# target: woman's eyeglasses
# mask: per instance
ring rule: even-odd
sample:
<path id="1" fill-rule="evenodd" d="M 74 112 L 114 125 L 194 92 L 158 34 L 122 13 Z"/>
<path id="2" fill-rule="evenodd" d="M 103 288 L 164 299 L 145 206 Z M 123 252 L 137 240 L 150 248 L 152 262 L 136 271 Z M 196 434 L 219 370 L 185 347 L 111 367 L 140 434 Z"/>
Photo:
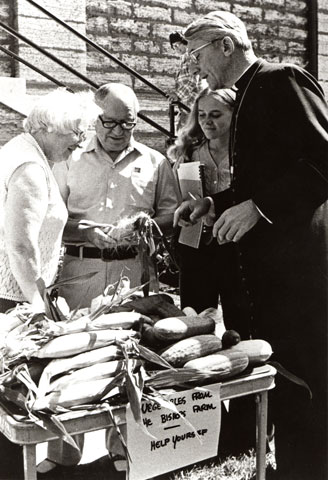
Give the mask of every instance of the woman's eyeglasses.
<path id="1" fill-rule="evenodd" d="M 83 141 L 82 142 L 86 140 L 87 136 L 87 135 L 85 131 L 77 130 L 73 130 L 73 132 L 79 139 L 79 141 Z"/>
<path id="2" fill-rule="evenodd" d="M 135 127 L 136 123 L 136 122 L 121 121 L 109 120 L 103 120 L 101 116 L 99 116 L 99 118 L 104 128 L 112 130 L 113 129 L 118 125 L 124 130 L 131 130 Z"/>

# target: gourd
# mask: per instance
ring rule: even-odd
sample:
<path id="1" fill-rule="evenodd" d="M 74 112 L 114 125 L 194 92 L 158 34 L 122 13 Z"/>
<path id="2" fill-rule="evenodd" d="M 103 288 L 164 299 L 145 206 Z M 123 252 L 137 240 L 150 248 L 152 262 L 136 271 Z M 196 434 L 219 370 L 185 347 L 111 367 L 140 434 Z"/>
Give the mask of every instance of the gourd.
<path id="1" fill-rule="evenodd" d="M 153 328 L 154 336 L 160 340 L 171 340 L 172 342 L 178 340 L 196 335 L 213 333 L 215 328 L 215 323 L 213 319 L 207 317 L 191 316 L 179 316 L 177 317 L 171 317 L 162 319 L 156 322 Z"/>
<path id="2" fill-rule="evenodd" d="M 209 377 L 214 380 L 218 380 L 236 375 L 244 371 L 247 367 L 249 363 L 248 355 L 241 351 L 233 351 L 233 349 L 227 349 L 216 353 L 192 360 L 185 363 L 184 368 L 190 368 L 209 373 Z"/>
<path id="3" fill-rule="evenodd" d="M 253 339 L 251 340 L 245 340 L 241 341 L 237 344 L 231 347 L 231 350 L 235 352 L 242 352 L 247 354 L 249 359 L 249 365 L 254 366 L 262 364 L 268 360 L 271 356 L 273 352 L 270 343 L 264 340 L 260 339 Z"/>
<path id="4" fill-rule="evenodd" d="M 164 349 L 161 353 L 162 358 L 164 359 L 174 367 L 182 367 L 187 362 L 200 357 L 205 356 L 218 351 L 222 348 L 222 343 L 220 339 L 214 335 L 208 334 L 198 335 L 183 339 Z"/>

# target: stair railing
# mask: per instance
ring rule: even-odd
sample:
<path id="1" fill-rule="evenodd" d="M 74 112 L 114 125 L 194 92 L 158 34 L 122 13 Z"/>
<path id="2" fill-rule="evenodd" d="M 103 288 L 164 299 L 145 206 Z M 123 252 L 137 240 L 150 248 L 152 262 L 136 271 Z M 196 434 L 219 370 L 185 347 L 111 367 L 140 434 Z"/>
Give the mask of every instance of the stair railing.
<path id="1" fill-rule="evenodd" d="M 70 90 L 66 85 L 52 76 L 41 70 L 40 69 L 21 57 L 16 54 L 10 50 L 0 45 L 0 50 L 12 58 L 32 69 L 52 82 L 59 86 L 64 87 Z"/>
<path id="2" fill-rule="evenodd" d="M 11 35 L 23 41 L 35 49 L 55 62 L 68 71 L 82 80 L 93 88 L 97 89 L 101 86 L 94 82 L 87 77 L 52 54 L 38 45 L 34 42 L 19 32 L 0 21 L 0 28 L 4 29 Z M 165 135 L 172 139 L 172 131 L 169 131 L 154 121 L 144 114 L 138 111 L 138 117 L 158 130 Z M 49 77 L 48 73 L 43 76 L 47 76 L 48 79 Z M 20 61 L 20 57 L 15 58 Z M 43 74 L 39 68 L 39 73 Z M 54 83 L 58 83 L 57 79 Z M 38 67 L 32 67 L 35 69 Z"/>
<path id="3" fill-rule="evenodd" d="M 25 0 L 39 10 L 44 14 L 65 28 L 94 49 L 119 65 L 123 69 L 145 84 L 152 89 L 166 98 L 170 95 L 164 91 L 134 70 L 110 53 L 105 49 L 87 37 L 42 6 L 33 0 Z M 175 113 L 174 107 L 175 105 L 189 113 L 190 109 L 186 105 L 179 101 L 171 103 L 169 108 L 170 128 L 170 137 L 175 137 L 174 117 Z M 160 127 L 159 129 L 164 133 Z"/>

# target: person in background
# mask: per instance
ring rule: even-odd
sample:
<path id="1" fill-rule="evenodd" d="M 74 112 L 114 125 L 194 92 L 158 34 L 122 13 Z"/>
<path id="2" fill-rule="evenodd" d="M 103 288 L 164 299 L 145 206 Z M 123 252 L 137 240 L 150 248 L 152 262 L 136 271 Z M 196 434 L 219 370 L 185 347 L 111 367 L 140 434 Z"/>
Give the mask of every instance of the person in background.
<path id="1" fill-rule="evenodd" d="M 198 161 L 205 165 L 205 175 L 204 196 L 227 190 L 230 186 L 229 149 L 229 139 L 230 125 L 235 102 L 235 92 L 231 89 L 211 90 L 207 87 L 197 97 L 185 127 L 180 131 L 175 143 L 168 151 L 168 157 L 175 162 L 173 169 L 176 171 L 181 163 Z M 219 246 L 216 241 L 207 242 L 209 232 L 212 239 L 211 231 L 206 230 L 203 235 L 198 249 L 178 243 L 178 252 L 180 272 L 179 293 L 180 291 L 181 308 L 191 306 L 199 313 L 209 307 L 218 308 L 219 294 L 225 316 L 229 316 L 229 309 L 234 307 L 235 294 L 230 287 L 229 275 L 232 271 L 229 267 L 232 261 L 231 256 L 235 253 L 232 244 Z M 229 300 L 233 297 L 231 307 Z"/>
<path id="2" fill-rule="evenodd" d="M 60 293 L 66 300 L 70 308 L 89 307 L 93 299 L 102 294 L 107 286 L 117 282 L 122 272 L 129 277 L 131 287 L 141 285 L 142 264 L 137 249 L 137 241 L 123 240 L 118 245 L 101 225 L 113 225 L 123 218 L 129 218 L 141 212 L 149 214 L 163 231 L 172 229 L 174 211 L 178 205 L 178 192 L 172 169 L 167 159 L 160 153 L 136 141 L 133 136 L 139 109 L 137 97 L 131 88 L 122 84 L 109 83 L 100 87 L 95 94 L 95 100 L 101 111 L 96 122 L 96 134 L 68 163 L 60 166 L 56 171 L 56 177 L 69 212 L 69 218 L 64 233 L 64 240 L 67 245 L 62 272 L 62 278 L 70 277 L 95 271 L 99 272 L 86 284 L 61 288 Z M 156 291 L 159 285 L 154 271 L 151 278 L 151 289 Z M 82 219 L 95 224 L 95 228 L 83 229 L 80 223 Z"/>
<path id="3" fill-rule="evenodd" d="M 37 285 L 37 279 L 42 278 L 47 286 L 53 283 L 57 272 L 61 248 L 62 234 L 67 218 L 67 212 L 52 171 L 54 165 L 65 160 L 79 147 L 95 111 L 95 106 L 88 94 L 73 94 L 61 88 L 41 97 L 37 102 L 24 122 L 25 133 L 18 135 L 3 146 L 0 152 L 1 171 L 0 176 L 0 312 L 4 313 L 21 302 L 28 302 L 36 313 L 45 312 L 45 306 Z M 18 478 L 18 474 L 22 476 L 22 451 L 20 447 L 11 443 L 1 435 L 0 440 L 1 459 L 0 466 L 0 478 Z"/>
<path id="4" fill-rule="evenodd" d="M 199 76 L 193 72 L 189 57 L 187 51 L 187 42 L 180 32 L 172 32 L 169 37 L 171 48 L 179 53 L 181 57 L 179 68 L 176 73 L 175 80 L 175 86 L 174 91 L 170 92 L 168 97 L 171 102 L 179 101 L 191 109 L 198 94 L 204 87 L 200 81 Z M 178 107 L 179 111 L 178 116 L 177 131 L 179 131 L 185 123 L 188 115 L 188 111 L 179 106 Z"/>
<path id="5" fill-rule="evenodd" d="M 274 354 L 272 358 L 306 382 L 312 391 L 312 399 L 307 390 L 277 374 L 275 389 L 271 393 L 270 409 L 275 427 L 275 447 L 277 471 L 268 471 L 267 477 L 282 480 L 323 480 L 327 478 L 327 309 L 328 193 L 328 122 L 327 107 L 322 88 L 308 72 L 295 65 L 270 63 L 255 56 L 244 23 L 230 12 L 214 11 L 190 24 L 184 33 L 188 43 L 189 53 L 201 78 L 206 79 L 211 89 L 237 87 L 237 104 L 232 121 L 230 147 L 230 160 L 232 175 L 230 188 L 201 200 L 184 202 L 175 213 L 175 224 L 193 222 L 213 210 L 216 220 L 212 233 L 220 245 L 234 243 L 239 259 L 236 268 L 242 283 L 245 295 L 244 309 L 225 326 L 237 330 L 243 338 L 261 338 L 271 342 Z M 232 432 L 238 438 L 241 431 L 239 423 Z"/>

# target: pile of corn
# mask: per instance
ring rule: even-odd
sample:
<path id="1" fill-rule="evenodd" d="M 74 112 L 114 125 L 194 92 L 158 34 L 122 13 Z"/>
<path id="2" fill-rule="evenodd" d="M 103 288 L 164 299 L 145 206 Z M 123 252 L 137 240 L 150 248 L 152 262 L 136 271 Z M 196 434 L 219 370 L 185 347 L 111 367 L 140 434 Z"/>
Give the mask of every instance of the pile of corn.
<path id="1" fill-rule="evenodd" d="M 56 413 L 73 407 L 118 399 L 129 400 L 129 392 L 133 397 L 135 388 L 140 397 L 138 389 L 145 374 L 144 366 L 150 362 L 159 364 L 163 368 L 171 369 L 170 365 L 153 352 L 140 344 L 141 330 L 144 325 L 152 325 L 155 320 L 182 313 L 167 295 L 155 295 L 145 298 L 138 296 L 135 289 L 130 290 L 122 281 L 123 288 L 116 290 L 111 297 L 93 303 L 92 308 L 64 314 L 58 309 L 56 317 L 62 319 L 55 321 L 45 314 L 35 314 L 29 305 L 25 304 L 0 317 L 0 397 L 13 402 L 27 412 L 49 411 Z"/>
<path id="2" fill-rule="evenodd" d="M 198 315 L 189 306 L 182 311 L 176 307 L 167 295 L 161 294 L 144 298 L 136 297 L 99 307 L 96 311 L 88 310 L 56 321 L 30 311 L 28 306 L 18 307 L 12 312 L 1 317 L 0 323 L 2 343 L 0 347 L 1 368 L 0 373 L 0 396 L 15 403 L 28 412 L 50 411 L 55 413 L 85 405 L 94 405 L 100 402 L 129 401 L 133 398 L 141 399 L 145 388 L 159 389 L 174 386 L 192 385 L 213 382 L 235 375 L 252 366 L 266 361 L 272 353 L 270 345 L 261 340 L 239 342 L 235 345 L 224 345 L 226 335 L 218 310 L 210 308 Z"/>

